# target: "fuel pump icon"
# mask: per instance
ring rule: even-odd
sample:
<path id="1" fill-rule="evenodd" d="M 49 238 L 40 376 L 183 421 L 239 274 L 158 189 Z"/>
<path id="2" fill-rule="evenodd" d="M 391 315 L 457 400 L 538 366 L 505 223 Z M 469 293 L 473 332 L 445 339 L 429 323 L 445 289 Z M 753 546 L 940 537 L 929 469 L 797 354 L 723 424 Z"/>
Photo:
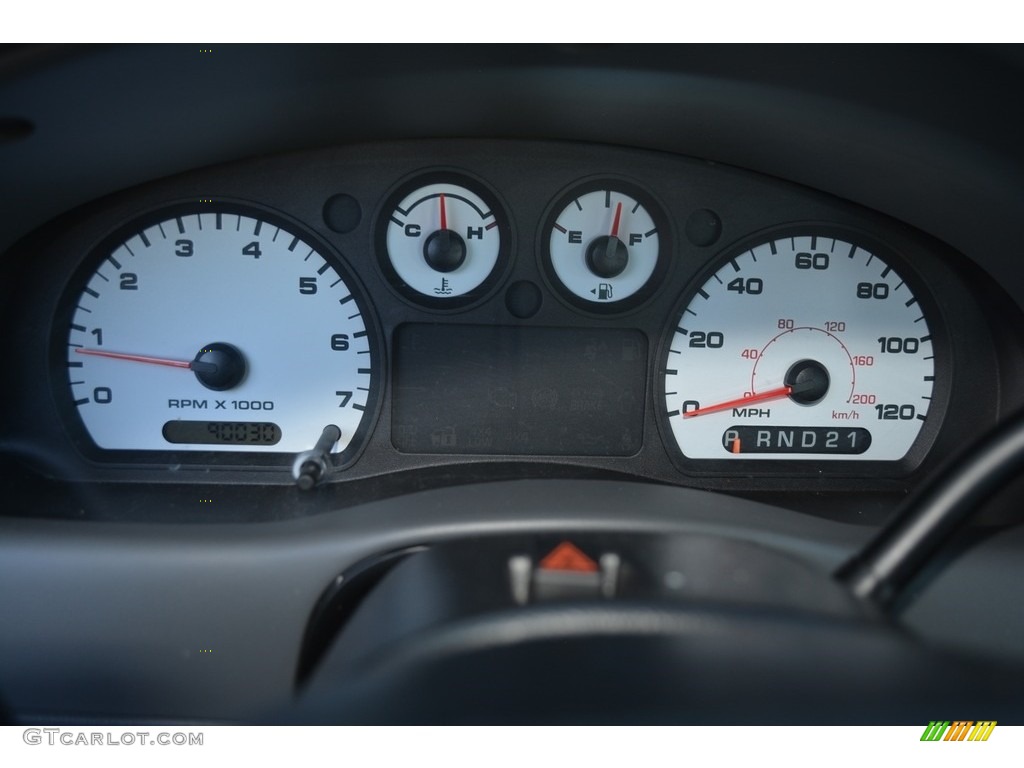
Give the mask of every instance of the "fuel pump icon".
<path id="1" fill-rule="evenodd" d="M 597 288 L 591 291 L 597 295 L 598 300 L 603 301 L 612 299 L 613 295 L 613 286 L 609 283 L 600 283 Z"/>

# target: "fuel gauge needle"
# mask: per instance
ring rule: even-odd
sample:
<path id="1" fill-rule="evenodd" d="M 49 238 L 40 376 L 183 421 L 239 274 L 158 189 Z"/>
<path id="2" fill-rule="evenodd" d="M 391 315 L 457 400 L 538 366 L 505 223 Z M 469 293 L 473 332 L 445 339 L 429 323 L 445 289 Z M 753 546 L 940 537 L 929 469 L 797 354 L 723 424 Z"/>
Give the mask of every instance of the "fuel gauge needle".
<path id="1" fill-rule="evenodd" d="M 793 391 L 793 387 L 788 385 L 749 396 L 729 400 L 700 408 L 682 414 L 683 418 L 690 418 L 742 406 L 747 404 L 783 398 L 789 396 Z"/>
<path id="2" fill-rule="evenodd" d="M 615 212 L 610 234 L 611 238 L 617 238 L 619 229 L 622 207 L 622 203 L 618 202 Z"/>
<path id="3" fill-rule="evenodd" d="M 149 356 L 83 348 L 76 348 L 75 353 L 80 354 L 164 366 L 192 370 L 198 372 L 204 372 L 217 369 L 214 364 L 194 360 L 190 361 L 185 361 Z"/>

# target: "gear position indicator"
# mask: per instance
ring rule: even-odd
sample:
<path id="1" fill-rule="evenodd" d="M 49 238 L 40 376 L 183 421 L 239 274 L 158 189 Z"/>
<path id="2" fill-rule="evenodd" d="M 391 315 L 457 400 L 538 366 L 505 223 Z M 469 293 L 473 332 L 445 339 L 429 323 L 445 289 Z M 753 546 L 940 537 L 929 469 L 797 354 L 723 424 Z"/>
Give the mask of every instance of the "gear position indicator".
<path id="1" fill-rule="evenodd" d="M 660 283 L 655 277 L 666 269 L 662 243 L 667 234 L 657 206 L 642 191 L 616 181 L 577 187 L 564 196 L 554 208 L 547 227 L 545 269 L 552 284 L 569 303 L 592 312 L 620 312 L 638 305 L 652 293 Z"/>
<path id="2" fill-rule="evenodd" d="M 383 269 L 399 292 L 416 302 L 437 308 L 451 308 L 465 306 L 486 294 L 502 276 L 506 262 L 508 229 L 499 207 L 487 191 L 469 180 L 445 174 L 420 178 L 404 186 L 391 198 L 382 215 L 379 231 L 378 251 Z"/>

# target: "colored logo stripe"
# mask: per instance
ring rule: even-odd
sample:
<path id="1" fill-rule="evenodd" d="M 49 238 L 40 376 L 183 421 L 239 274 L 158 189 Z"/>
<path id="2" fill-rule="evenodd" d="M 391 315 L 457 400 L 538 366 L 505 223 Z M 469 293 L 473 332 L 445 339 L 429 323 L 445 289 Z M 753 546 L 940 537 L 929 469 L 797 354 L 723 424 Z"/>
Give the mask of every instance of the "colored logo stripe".
<path id="1" fill-rule="evenodd" d="M 949 721 L 930 721 L 923 734 L 920 741 L 937 741 L 941 739 L 946 730 L 949 726 Z"/>
<path id="2" fill-rule="evenodd" d="M 962 741 L 967 735 L 971 726 L 973 725 L 973 721 L 954 721 L 944 737 L 943 741 Z"/>
<path id="3" fill-rule="evenodd" d="M 987 741 L 997 723 L 996 721 L 979 721 L 969 735 L 967 740 L 974 741 Z"/>
<path id="4" fill-rule="evenodd" d="M 948 721 L 930 721 L 920 739 L 922 741 L 987 741 L 997 723 L 997 721 Z"/>

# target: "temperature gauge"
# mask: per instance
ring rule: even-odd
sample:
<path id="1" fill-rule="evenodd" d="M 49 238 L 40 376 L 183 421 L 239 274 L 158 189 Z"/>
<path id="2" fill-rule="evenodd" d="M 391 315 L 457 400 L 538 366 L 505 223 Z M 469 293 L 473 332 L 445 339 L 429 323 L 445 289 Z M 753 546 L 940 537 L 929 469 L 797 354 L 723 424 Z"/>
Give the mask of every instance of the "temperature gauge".
<path id="1" fill-rule="evenodd" d="M 442 176 L 421 177 L 402 187 L 391 197 L 383 212 L 378 230 L 378 252 L 382 268 L 398 291 L 415 302 L 438 308 L 450 308 L 464 306 L 487 294 L 502 276 L 507 262 L 508 228 L 494 197 L 479 184 L 446 174 Z"/>
<path id="2" fill-rule="evenodd" d="M 589 311 L 604 312 L 620 312 L 638 305 L 652 293 L 662 281 L 654 278 L 666 268 L 662 245 L 666 230 L 657 207 L 640 191 L 616 181 L 577 187 L 564 196 L 554 208 L 547 224 L 545 269 L 552 284 L 570 304 Z"/>

